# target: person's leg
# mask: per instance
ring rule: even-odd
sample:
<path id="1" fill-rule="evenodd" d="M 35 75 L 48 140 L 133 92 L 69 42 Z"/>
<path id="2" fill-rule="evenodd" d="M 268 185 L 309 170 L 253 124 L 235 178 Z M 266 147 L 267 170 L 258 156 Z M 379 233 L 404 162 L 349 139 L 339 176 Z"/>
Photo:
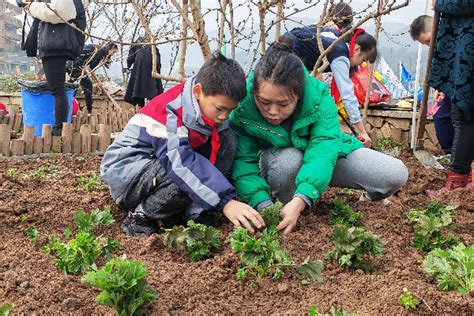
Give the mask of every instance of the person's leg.
<path id="1" fill-rule="evenodd" d="M 274 196 L 283 203 L 288 203 L 293 197 L 296 189 L 295 180 L 303 161 L 303 152 L 293 147 L 279 148 L 272 147 L 263 151 L 259 164 L 262 177 L 265 179 L 270 187 L 271 195 Z"/>
<path id="2" fill-rule="evenodd" d="M 452 151 L 452 158 L 450 167 L 450 171 L 460 174 L 469 174 L 471 170 L 471 164 L 474 158 L 474 121 L 469 122 L 464 117 L 464 115 L 461 109 L 454 104 L 452 107 L 452 116 L 454 128 L 455 129 Z"/>
<path id="3" fill-rule="evenodd" d="M 61 56 L 57 56 L 53 57 L 49 57 L 43 58 L 43 66 L 46 78 L 54 99 L 55 120 L 52 133 L 55 136 L 60 136 L 63 122 L 67 122 L 69 107 L 69 103 L 67 98 L 65 84 L 66 76 L 65 74 L 66 70 L 65 68 L 67 57 Z"/>
<path id="4" fill-rule="evenodd" d="M 370 149 L 364 148 L 353 151 L 346 158 L 342 158 L 337 161 L 329 186 L 336 187 L 362 189 L 366 191 L 369 197 L 373 200 L 381 200 L 397 192 L 406 182 L 408 178 L 408 170 L 401 160 L 392 157 Z"/>
<path id="5" fill-rule="evenodd" d="M 126 192 L 120 206 L 124 209 L 129 211 L 128 215 L 122 223 L 122 230 L 129 235 L 136 236 L 146 236 L 158 232 L 159 230 L 156 220 L 162 220 L 162 223 L 169 226 L 178 221 L 180 215 L 192 202 L 190 198 L 173 183 L 158 160 L 153 160 L 147 164 L 132 182 Z"/>
<path id="6" fill-rule="evenodd" d="M 88 78 L 83 78 L 82 80 L 81 78 L 80 84 L 84 92 L 84 97 L 88 113 L 90 114 L 92 112 L 93 100 L 92 93 L 93 89 L 93 85 L 91 80 Z"/>
<path id="7" fill-rule="evenodd" d="M 450 101 L 446 99 L 441 102 L 440 107 L 433 117 L 434 124 L 438 140 L 441 147 L 446 154 L 450 154 L 452 146 L 454 135 L 454 128 L 452 123 L 451 114 L 451 105 Z"/>

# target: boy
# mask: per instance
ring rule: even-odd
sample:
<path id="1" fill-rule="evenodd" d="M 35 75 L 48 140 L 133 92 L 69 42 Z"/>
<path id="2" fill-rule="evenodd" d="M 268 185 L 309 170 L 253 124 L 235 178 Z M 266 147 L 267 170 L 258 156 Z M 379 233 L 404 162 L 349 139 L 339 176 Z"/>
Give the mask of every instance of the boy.
<path id="1" fill-rule="evenodd" d="M 228 115 L 246 95 L 245 75 L 241 67 L 235 61 L 230 60 L 219 54 L 214 54 L 203 66 L 195 76 L 154 98 L 130 120 L 124 130 L 107 150 L 101 164 L 101 175 L 109 186 L 113 198 L 123 209 L 130 210 L 122 225 L 122 230 L 130 236 L 146 236 L 158 232 L 160 226 L 169 226 L 178 216 L 198 220 L 205 212 L 222 210 L 228 219 L 236 226 L 242 225 L 252 231 L 250 220 L 258 229 L 264 225 L 263 219 L 255 210 L 243 203 L 236 201 L 236 191 L 226 178 L 230 173 L 236 149 L 236 137 L 228 127 Z"/>

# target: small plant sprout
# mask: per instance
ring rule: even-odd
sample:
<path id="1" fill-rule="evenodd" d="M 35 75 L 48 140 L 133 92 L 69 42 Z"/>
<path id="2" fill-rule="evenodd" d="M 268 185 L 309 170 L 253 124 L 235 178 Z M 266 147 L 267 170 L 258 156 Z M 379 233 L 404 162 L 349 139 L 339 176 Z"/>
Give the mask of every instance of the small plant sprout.
<path id="1" fill-rule="evenodd" d="M 11 304 L 5 304 L 1 306 L 0 307 L 0 316 L 8 316 L 10 314 L 11 310 L 13 307 L 13 305 Z"/>
<path id="2" fill-rule="evenodd" d="M 330 224 L 333 225 L 341 224 L 349 227 L 356 226 L 361 226 L 362 216 L 359 212 L 352 211 L 354 210 L 342 200 L 337 198 L 334 202 L 334 205 L 331 211 L 331 215 Z"/>
<path id="3" fill-rule="evenodd" d="M 339 195 L 343 195 L 352 196 L 358 192 L 359 190 L 348 188 L 345 188 L 341 189 L 338 193 Z"/>
<path id="4" fill-rule="evenodd" d="M 29 226 L 25 231 L 25 233 L 29 239 L 32 244 L 34 244 L 36 243 L 38 238 L 39 238 L 40 233 L 39 232 L 34 226 Z"/>
<path id="5" fill-rule="evenodd" d="M 402 143 L 398 142 L 391 138 L 384 138 L 386 139 L 381 139 L 376 142 L 374 146 L 374 149 L 378 151 L 395 157 L 399 155 L 401 150 L 406 146 Z"/>
<path id="6" fill-rule="evenodd" d="M 101 177 L 93 173 L 91 176 L 87 177 L 81 176 L 78 181 L 77 188 L 78 189 L 91 191 L 100 190 L 106 190 L 107 186 L 104 182 Z"/>
<path id="7" fill-rule="evenodd" d="M 221 249 L 221 243 L 220 239 L 221 235 L 219 231 L 203 224 L 198 224 L 191 220 L 188 220 L 186 228 L 182 226 L 175 226 L 171 229 L 167 230 L 163 236 L 163 242 L 165 246 L 178 249 L 178 250 L 185 251 L 187 255 L 191 260 L 196 261 L 205 259 L 211 257 L 211 251 L 214 249 Z"/>
<path id="8" fill-rule="evenodd" d="M 270 206 L 263 209 L 260 213 L 265 223 L 266 227 L 275 227 L 281 222 L 282 218 L 280 212 L 283 206 L 284 205 L 280 202 L 276 202 Z"/>
<path id="9" fill-rule="evenodd" d="M 344 311 L 342 308 L 338 308 L 331 307 L 330 311 L 326 314 L 322 314 L 318 312 L 317 308 L 314 306 L 310 306 L 308 309 L 308 315 L 311 316 L 357 316 L 355 315 L 357 314 Z"/>
<path id="10" fill-rule="evenodd" d="M 248 277 L 254 280 L 266 277 L 270 277 L 274 280 L 278 280 L 282 277 L 284 268 L 294 268 L 306 278 L 301 283 L 308 284 L 315 281 L 322 282 L 321 272 L 323 268 L 322 261 L 311 261 L 309 257 L 299 266 L 294 263 L 288 250 L 281 247 L 278 241 L 278 237 L 281 233 L 274 227 L 267 227 L 258 236 L 250 236 L 246 228 L 237 227 L 232 232 L 229 239 L 232 251 L 236 253 L 240 254 L 240 266 L 236 273 L 237 280 L 242 280 Z"/>
<path id="11" fill-rule="evenodd" d="M 452 226 L 452 216 L 457 206 L 450 206 L 444 207 L 441 203 L 434 201 L 425 209 L 413 209 L 409 212 L 408 217 L 412 224 L 414 233 L 414 245 L 416 249 L 428 252 L 437 248 L 446 249 L 458 244 L 460 240 L 451 234 Z"/>
<path id="12" fill-rule="evenodd" d="M 43 179 L 45 177 L 47 169 L 43 166 L 40 166 L 39 168 L 35 170 L 32 174 L 32 176 L 38 179 Z"/>
<path id="13" fill-rule="evenodd" d="M 398 303 L 404 307 L 406 309 L 415 309 L 419 303 L 419 301 L 409 292 L 407 288 L 403 288 L 403 293 L 400 297 L 398 301 Z"/>
<path id="14" fill-rule="evenodd" d="M 427 254 L 423 262 L 425 272 L 436 280 L 438 287 L 444 291 L 456 290 L 464 294 L 470 293 L 474 295 L 474 246 L 467 247 L 461 243 L 448 250 L 436 249 Z"/>
<path id="15" fill-rule="evenodd" d="M 7 176 L 12 177 L 10 178 L 14 178 L 17 177 L 18 173 L 16 168 L 11 168 L 7 170 Z"/>
<path id="16" fill-rule="evenodd" d="M 99 271 L 90 271 L 80 281 L 101 290 L 101 292 L 96 299 L 99 303 L 113 308 L 118 316 L 138 315 L 141 307 L 146 304 L 158 298 L 158 294 L 152 289 L 148 288 L 146 278 L 149 274 L 146 268 L 140 261 L 130 260 L 123 258 L 114 258 L 107 262 L 105 266 Z"/>
<path id="17" fill-rule="evenodd" d="M 362 228 L 356 227 L 348 227 L 341 225 L 337 225 L 334 229 L 334 234 L 332 238 L 334 249 L 326 254 L 326 258 L 332 260 L 337 260 L 341 266 L 348 268 L 361 269 L 365 271 L 366 273 L 372 271 L 372 264 L 370 258 L 373 256 L 379 256 L 383 251 L 383 245 L 385 242 L 376 235 L 369 232 Z"/>
<path id="18" fill-rule="evenodd" d="M 24 214 L 23 213 L 20 217 L 20 221 L 23 223 L 24 223 L 28 220 L 28 216 Z"/>
<path id="19" fill-rule="evenodd" d="M 106 208 L 103 212 L 97 209 L 90 213 L 86 213 L 82 210 L 75 214 L 74 221 L 79 228 L 79 232 L 69 242 L 65 243 L 60 242 L 55 236 L 50 236 L 49 242 L 44 248 L 45 252 L 54 254 L 57 258 L 55 264 L 62 273 L 78 275 L 83 274 L 92 269 L 96 269 L 95 262 L 101 257 L 106 257 L 110 259 L 111 253 L 121 247 L 120 243 L 112 239 L 103 237 L 96 237 L 92 231 L 97 225 L 109 225 L 115 222 L 110 213 L 110 208 Z M 63 235 L 67 238 L 72 234 L 72 230 L 69 226 L 65 231 Z"/>

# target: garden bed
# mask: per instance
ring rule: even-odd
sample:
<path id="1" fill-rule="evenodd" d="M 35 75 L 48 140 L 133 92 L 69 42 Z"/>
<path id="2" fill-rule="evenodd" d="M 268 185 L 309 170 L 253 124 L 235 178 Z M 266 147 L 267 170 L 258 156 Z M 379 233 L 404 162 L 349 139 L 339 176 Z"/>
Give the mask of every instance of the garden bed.
<path id="1" fill-rule="evenodd" d="M 96 303 L 97 290 L 80 282 L 80 277 L 61 274 L 54 265 L 54 257 L 40 250 L 47 241 L 47 235 L 55 234 L 60 236 L 67 227 L 73 226 L 72 217 L 78 209 L 90 210 L 111 205 L 116 224 L 97 230 L 100 234 L 117 240 L 124 246 L 114 254 L 141 260 L 151 273 L 146 280 L 161 296 L 145 308 L 145 314 L 276 313 L 305 313 L 311 305 L 317 307 L 319 311 L 326 312 L 333 306 L 359 314 L 374 314 L 397 315 L 407 313 L 397 302 L 405 287 L 423 299 L 427 304 L 420 303 L 414 312 L 418 314 L 470 314 L 474 309 L 474 297 L 456 292 L 443 292 L 424 274 L 422 265 L 423 255 L 413 247 L 411 227 L 406 214 L 412 206 L 427 206 L 430 202 L 423 194 L 424 189 L 440 186 L 445 176 L 444 171 L 423 168 L 409 152 L 403 152 L 403 159 L 410 169 L 409 182 L 388 207 L 376 202 L 358 202 L 359 194 L 341 195 L 341 189 L 330 188 L 311 212 L 304 213 L 294 233 L 281 238 L 282 245 L 288 248 L 297 262 L 303 261 L 308 254 L 324 262 L 324 282 L 303 286 L 299 274 L 288 270 L 279 281 L 264 280 L 256 286 L 235 280 L 238 258 L 226 243 L 214 258 L 198 262 L 189 262 L 183 255 L 164 247 L 158 236 L 143 238 L 132 238 L 121 233 L 119 224 L 125 215 L 115 205 L 106 190 L 99 188 L 88 189 L 80 185 L 80 178 L 99 173 L 100 156 L 61 156 L 32 160 L 0 160 L 0 306 L 5 303 L 13 304 L 12 314 L 92 314 L 112 314 L 112 310 Z M 336 197 L 342 197 L 353 209 L 363 213 L 363 226 L 387 241 L 383 254 L 374 260 L 374 271 L 370 274 L 342 269 L 337 263 L 324 260 L 324 254 L 330 250 L 332 229 L 329 223 L 329 212 Z M 455 233 L 464 239 L 466 245 L 474 244 L 474 195 L 459 192 L 443 198 L 442 203 L 459 205 L 454 216 Z M 32 245 L 24 231 L 31 226 L 36 227 L 41 234 L 37 243 Z M 231 225 L 225 223 L 221 228 L 224 237 L 232 229 Z"/>

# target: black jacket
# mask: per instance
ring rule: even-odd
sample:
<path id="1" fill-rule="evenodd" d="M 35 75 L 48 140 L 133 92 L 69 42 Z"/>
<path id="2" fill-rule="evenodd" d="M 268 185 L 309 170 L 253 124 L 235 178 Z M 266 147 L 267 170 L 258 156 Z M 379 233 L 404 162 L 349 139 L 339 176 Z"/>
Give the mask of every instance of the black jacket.
<path id="1" fill-rule="evenodd" d="M 83 48 L 85 38 L 82 33 L 63 23 L 57 24 L 53 24 L 41 21 L 39 27 L 38 39 L 39 57 L 41 58 L 55 56 L 66 56 L 72 60 L 78 57 Z M 85 30 L 86 26 L 86 17 L 84 8 L 81 0 L 74 0 L 74 4 L 76 8 L 76 18 L 68 22 L 75 24 L 80 30 Z"/>
<path id="2" fill-rule="evenodd" d="M 135 105 L 141 103 L 145 98 L 150 99 L 162 93 L 163 93 L 163 85 L 161 80 L 152 78 L 151 74 L 152 68 L 152 59 L 151 46 L 147 45 L 135 45 L 130 48 L 127 60 L 127 68 L 131 68 L 133 64 L 133 69 L 129 81 L 125 97 L 125 101 Z M 159 51 L 156 47 L 157 55 L 157 62 L 156 69 L 159 73 L 161 70 L 161 60 Z"/>

